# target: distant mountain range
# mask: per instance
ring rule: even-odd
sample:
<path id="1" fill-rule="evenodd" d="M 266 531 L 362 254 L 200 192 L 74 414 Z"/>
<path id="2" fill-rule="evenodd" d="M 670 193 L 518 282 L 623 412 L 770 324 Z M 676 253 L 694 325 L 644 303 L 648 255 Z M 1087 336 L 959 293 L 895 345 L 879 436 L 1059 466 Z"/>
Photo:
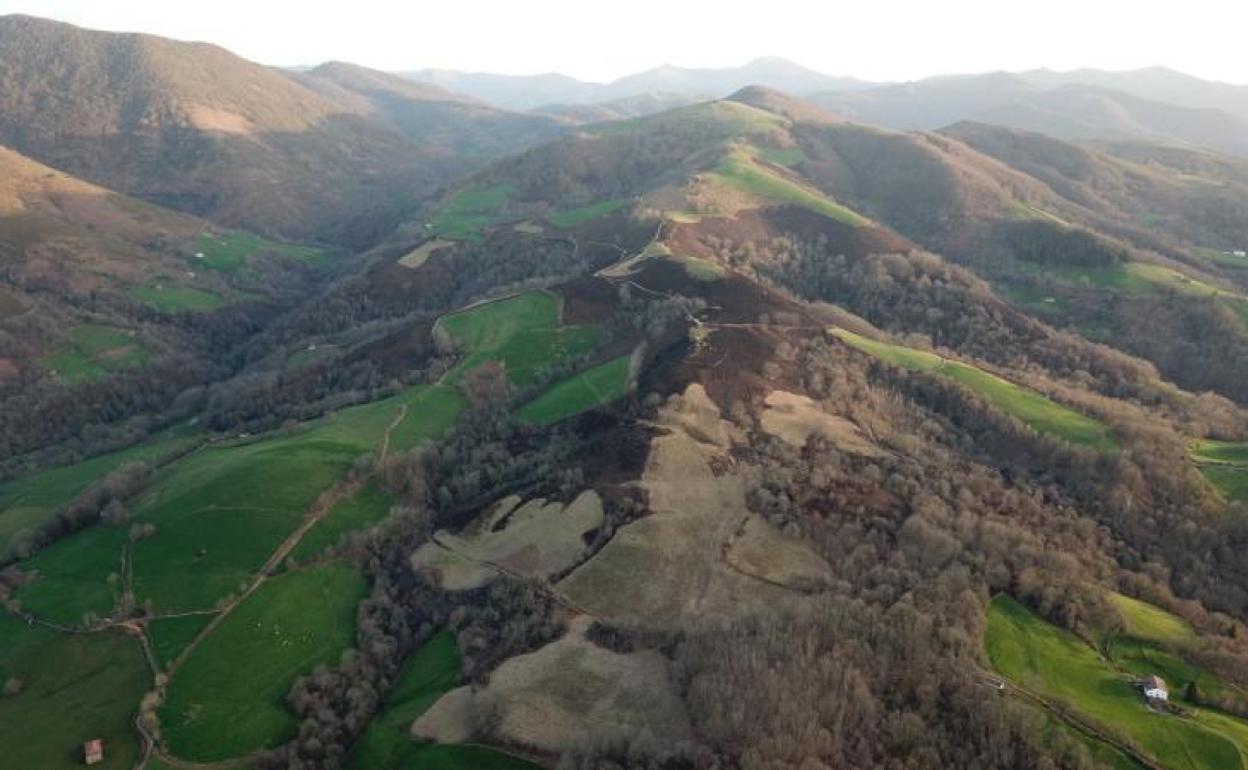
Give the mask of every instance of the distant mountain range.
<path id="1" fill-rule="evenodd" d="M 579 105 L 634 98 L 655 94 L 684 94 L 692 101 L 705 98 L 720 98 L 751 85 L 761 85 L 799 95 L 822 91 L 854 91 L 869 88 L 878 84 L 856 79 L 826 75 L 781 58 L 769 57 L 754 60 L 742 66 L 725 68 L 687 68 L 665 65 L 604 83 L 587 82 L 556 73 L 522 76 L 429 69 L 403 73 L 405 77 L 469 95 L 500 107 L 517 110 L 527 110 L 559 104 Z"/>
<path id="2" fill-rule="evenodd" d="M 1229 86 L 1222 98 L 1212 98 L 1219 86 L 1207 82 L 1206 97 L 1190 97 L 1189 104 L 1199 101 L 1221 105 L 1199 107 L 1155 100 L 1142 95 L 1162 90 L 1161 80 L 1151 80 L 1143 73 L 1123 73 L 1122 77 L 1098 76 L 1092 84 L 1076 81 L 1074 76 L 997 74 L 935 78 L 914 83 L 880 87 L 864 91 L 819 93 L 810 97 L 814 102 L 851 120 L 901 130 L 934 130 L 966 119 L 1024 129 L 1072 140 L 1145 140 L 1204 147 L 1242 156 L 1248 155 L 1248 120 L 1239 115 L 1248 111 L 1248 99 L 1237 98 Z M 1113 90 L 1102 83 L 1116 82 L 1133 90 Z"/>
<path id="3" fill-rule="evenodd" d="M 589 83 L 558 74 L 519 76 L 432 70 L 404 73 L 405 77 L 468 95 L 501 108 L 524 110 L 581 123 L 626 119 L 710 98 L 722 98 L 752 84 L 804 97 L 850 120 L 901 130 L 933 130 L 968 119 L 1040 132 L 1070 140 L 1157 141 L 1209 148 L 1242 156 L 1248 154 L 1248 87 L 1208 81 L 1160 67 L 1124 72 L 1080 70 L 940 76 L 907 83 L 881 83 L 826 75 L 779 58 L 764 58 L 736 68 L 696 69 L 664 66 L 604 83 Z"/>

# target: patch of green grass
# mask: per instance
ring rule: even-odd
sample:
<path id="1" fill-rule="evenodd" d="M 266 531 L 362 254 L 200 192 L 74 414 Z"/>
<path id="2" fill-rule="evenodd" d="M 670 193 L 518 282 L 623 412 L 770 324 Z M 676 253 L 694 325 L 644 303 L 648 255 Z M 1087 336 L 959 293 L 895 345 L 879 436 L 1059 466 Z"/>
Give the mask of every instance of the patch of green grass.
<path id="1" fill-rule="evenodd" d="M 328 514 L 309 531 L 291 553 L 291 559 L 302 560 L 313 557 L 339 542 L 346 533 L 367 528 L 384 518 L 389 512 L 394 503 L 393 497 L 375 483 L 369 483 L 350 496 L 342 499 L 330 510 Z"/>
<path id="2" fill-rule="evenodd" d="M 82 743 L 99 737 L 105 743 L 105 761 L 96 767 L 112 770 L 127 770 L 136 764 L 141 752 L 131 722 L 143 694 L 151 687 L 150 677 L 137 642 L 118 633 L 64 635 L 39 626 L 29 626 L 13 616 L 0 614 L 0 679 L 15 677 L 23 682 L 23 690 L 16 696 L 0 697 L 0 761 L 6 767 L 45 770 L 71 770 L 82 767 Z"/>
<path id="3" fill-rule="evenodd" d="M 133 560 L 133 589 L 138 602 L 152 601 L 158 612 L 212 609 L 221 598 L 240 589 L 295 527 L 316 497 L 335 483 L 358 457 L 377 448 L 402 403 L 408 406 L 407 416 L 391 434 L 390 451 L 403 451 L 444 432 L 464 409 L 464 399 L 451 385 L 417 386 L 389 399 L 343 410 L 293 435 L 262 438 L 249 443 L 210 446 L 159 471 L 148 490 L 130 503 L 131 524 L 154 524 L 155 536 L 130 544 L 128 526 L 94 526 L 59 542 L 21 564 L 23 570 L 39 570 L 40 579 L 19 591 L 19 597 L 30 611 L 66 623 L 79 623 L 88 611 L 102 617 L 112 610 L 120 591 L 109 575 L 121 572 L 123 550 L 128 548 Z"/>
<path id="4" fill-rule="evenodd" d="M 585 223 L 627 207 L 632 203 L 632 199 L 614 199 L 599 202 L 586 206 L 569 210 L 554 212 L 547 216 L 547 221 L 556 227 L 566 229 L 577 227 Z"/>
<path id="5" fill-rule="evenodd" d="M 134 299 L 164 312 L 207 312 L 219 308 L 222 304 L 221 298 L 213 293 L 187 286 L 176 285 L 162 282 L 132 287 L 128 293 Z"/>
<path id="6" fill-rule="evenodd" d="M 1072 741 L 1083 746 L 1091 759 L 1112 770 L 1147 770 L 1141 764 L 1112 746 L 1091 736 L 1063 721 L 1037 705 L 1019 700 L 1016 706 L 1032 711 L 1037 719 L 1043 722 L 1041 739 L 1046 746 L 1054 746 L 1059 740 Z"/>
<path id="7" fill-rule="evenodd" d="M 212 609 L 219 599 L 239 589 L 297 525 L 314 499 L 337 480 L 360 453 L 359 446 L 311 439 L 306 435 L 258 441 L 252 444 L 209 447 L 159 471 L 148 490 L 131 503 L 129 525 L 96 525 L 60 541 L 21 565 L 23 569 L 38 569 L 41 578 L 18 593 L 27 608 L 43 616 L 69 623 L 80 621 L 84 613 L 109 614 L 120 591 L 109 575 L 121 572 L 123 549 L 128 549 L 132 559 L 134 593 L 139 602 L 150 600 L 158 612 Z M 156 535 L 132 544 L 129 538 L 130 524 L 154 524 Z"/>
<path id="8" fill-rule="evenodd" d="M 1101 423 L 1055 402 L 1042 395 L 968 364 L 943 359 L 934 353 L 873 340 L 842 329 L 834 329 L 834 333 L 845 342 L 891 364 L 914 370 L 937 372 L 963 383 L 992 404 L 1017 418 L 1035 430 L 1071 442 L 1107 452 L 1118 448 L 1108 428 Z"/>
<path id="9" fill-rule="evenodd" d="M 67 331 L 67 343 L 40 360 L 43 365 L 55 371 L 61 380 L 73 384 L 98 380 L 114 372 L 143 365 L 150 360 L 150 355 L 138 341 L 122 330 L 102 325 L 88 324 L 74 327 Z"/>
<path id="10" fill-rule="evenodd" d="M 1205 477 L 1219 492 L 1226 500 L 1234 502 L 1248 502 L 1248 468 L 1212 466 L 1203 466 L 1199 469 Z"/>
<path id="11" fill-rule="evenodd" d="M 194 639 L 211 621 L 215 615 L 202 614 L 158 619 L 148 622 L 147 631 L 153 653 L 158 663 L 163 667 L 167 667 Z"/>
<path id="12" fill-rule="evenodd" d="M 1114 451 L 1118 445 L 1108 428 L 1102 423 L 1057 403 L 1042 395 L 967 364 L 954 362 L 947 365 L 941 372 L 965 384 L 999 408 L 1014 416 L 1038 432 L 1057 437 L 1074 444 L 1084 445 L 1102 452 Z"/>
<path id="13" fill-rule="evenodd" d="M 340 654 L 354 643 L 356 606 L 365 594 L 365 583 L 355 569 L 337 563 L 275 577 L 235 609 L 192 653 L 171 680 L 160 716 L 166 741 L 173 756 L 194 761 L 216 761 L 236 757 L 285 742 L 294 736 L 298 722 L 283 702 L 295 679 L 320 665 L 337 663 Z"/>
<path id="14" fill-rule="evenodd" d="M 555 385 L 519 409 L 516 416 L 522 421 L 542 425 L 549 425 L 603 404 L 609 403 L 622 397 L 627 393 L 629 380 L 630 356 L 623 356 L 582 372 Z"/>
<path id="15" fill-rule="evenodd" d="M 709 260 L 695 257 L 682 256 L 673 259 L 685 270 L 686 274 L 697 280 L 704 281 L 713 281 L 723 279 L 727 274 L 727 270 L 720 265 Z"/>
<path id="16" fill-rule="evenodd" d="M 1219 296 L 1232 297 L 1230 293 L 1203 281 L 1162 265 L 1137 262 L 1131 262 L 1110 267 L 1100 268 L 1049 265 L 1029 268 L 1051 276 L 1066 283 L 1091 288 L 1100 288 L 1116 290 L 1127 294 L 1141 296 L 1156 294 L 1162 291 L 1173 291 L 1183 295 L 1196 297 Z"/>
<path id="17" fill-rule="evenodd" d="M 1195 250 L 1197 255 L 1207 261 L 1226 267 L 1244 269 L 1248 269 L 1248 257 L 1242 257 L 1216 249 L 1206 248 L 1199 248 Z"/>
<path id="18" fill-rule="evenodd" d="M 457 683 L 461 662 L 455 636 L 450 630 L 442 630 L 404 662 L 397 682 L 379 714 L 374 717 L 354 747 L 347 763 L 348 770 L 537 770 L 538 765 L 480 746 L 417 743 L 410 735 L 411 724 L 445 693 L 454 688 Z"/>
<path id="19" fill-rule="evenodd" d="M 922 371 L 935 371 L 944 365 L 945 359 L 932 352 L 887 343 L 863 336 L 842 328 L 835 328 L 831 332 L 848 344 L 890 364 L 908 369 Z"/>
<path id="20" fill-rule="evenodd" d="M 1248 443 L 1242 443 L 1211 441 L 1199 441 L 1192 444 L 1191 453 L 1201 472 L 1216 489 L 1229 501 L 1248 501 Z"/>
<path id="21" fill-rule="evenodd" d="M 1196 635 L 1189 623 L 1157 606 L 1117 593 L 1112 593 L 1110 597 L 1112 602 L 1125 622 L 1125 633 L 1136 638 L 1167 643 L 1182 643 L 1194 640 Z"/>
<path id="22" fill-rule="evenodd" d="M 1192 445 L 1192 455 L 1199 460 L 1221 464 L 1248 466 L 1248 443 L 1201 440 Z"/>
<path id="23" fill-rule="evenodd" d="M 496 223 L 499 209 L 506 203 L 513 191 L 509 185 L 497 184 L 489 187 L 464 189 L 451 196 L 432 216 L 427 229 L 431 235 L 456 240 L 476 240 L 480 238 L 483 230 Z"/>
<path id="24" fill-rule="evenodd" d="M 257 571 L 288 534 L 295 529 L 317 496 L 336 482 L 360 453 L 357 446 L 293 437 L 238 447 L 205 450 L 172 468 L 134 507 L 136 520 L 152 522 L 158 528 L 155 536 L 136 543 L 133 552 L 134 593 L 140 602 L 151 600 L 157 612 L 211 609 L 220 598 L 239 589 Z"/>
<path id="25" fill-rule="evenodd" d="M 752 154 L 753 150 L 735 146 L 714 170 L 711 175 L 732 187 L 764 200 L 799 205 L 838 221 L 857 226 L 869 224 L 869 220 L 826 196 L 758 163 Z"/>
<path id="26" fill-rule="evenodd" d="M 1198 723 L 1149 710 L 1126 676 L 1101 659 L 1092 648 L 1072 634 L 1051 625 L 1009 597 L 999 596 L 990 604 L 985 642 L 987 656 L 993 667 L 1011 681 L 1046 698 L 1066 705 L 1098 724 L 1123 735 L 1148 754 L 1172 770 L 1217 770 L 1242 767 L 1238 746 L 1219 732 Z"/>
<path id="27" fill-rule="evenodd" d="M 601 336 L 601 328 L 591 325 L 559 326 L 561 300 L 556 295 L 543 291 L 534 291 L 485 304 L 443 317 L 438 324 L 467 354 L 457 367 L 459 373 L 470 371 L 486 361 L 498 361 L 504 364 L 509 381 L 523 387 L 537 382 L 543 369 L 573 359 L 590 351 L 596 346 Z"/>
<path id="28" fill-rule="evenodd" d="M 758 147 L 756 150 L 758 157 L 767 162 L 776 165 L 789 168 L 799 165 L 808 159 L 800 148 L 784 148 Z"/>
<path id="29" fill-rule="evenodd" d="M 220 233 L 201 233 L 192 246 L 195 256 L 193 263 L 204 268 L 222 272 L 234 272 L 245 265 L 250 256 L 265 253 L 276 254 L 291 257 L 316 265 L 324 265 L 329 259 L 328 253 L 318 248 L 275 242 L 249 232 L 241 231 L 231 231 Z"/>
<path id="30" fill-rule="evenodd" d="M 75 464 L 40 472 L 0 484 L 0 556 L 8 556 L 24 532 L 31 532 L 47 521 L 82 492 L 93 482 L 103 478 L 126 463 L 155 460 L 198 441 L 199 437 L 189 434 L 171 434 L 127 449 L 95 457 Z"/>

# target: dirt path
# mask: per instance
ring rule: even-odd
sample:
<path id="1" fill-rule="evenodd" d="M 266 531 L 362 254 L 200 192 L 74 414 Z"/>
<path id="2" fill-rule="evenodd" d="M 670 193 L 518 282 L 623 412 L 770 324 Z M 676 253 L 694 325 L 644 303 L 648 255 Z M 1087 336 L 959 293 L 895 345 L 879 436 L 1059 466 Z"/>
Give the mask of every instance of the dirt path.
<path id="1" fill-rule="evenodd" d="M 408 404 L 402 404 L 395 418 L 385 430 L 380 448 L 376 465 L 379 467 L 385 460 L 387 456 L 390 444 L 391 434 L 406 417 L 408 413 Z"/>

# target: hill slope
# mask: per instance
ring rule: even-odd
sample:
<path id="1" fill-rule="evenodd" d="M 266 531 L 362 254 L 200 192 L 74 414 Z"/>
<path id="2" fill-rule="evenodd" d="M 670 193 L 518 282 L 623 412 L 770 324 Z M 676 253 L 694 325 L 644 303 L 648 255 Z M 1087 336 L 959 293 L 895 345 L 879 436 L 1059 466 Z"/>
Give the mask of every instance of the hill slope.
<path id="1" fill-rule="evenodd" d="M 97 32 L 25 16 L 0 17 L 0 141 L 31 157 L 107 187 L 226 224 L 294 238 L 315 238 L 357 245 L 366 243 L 445 179 L 482 161 L 448 154 L 447 137 L 458 129 L 490 135 L 506 137 L 512 132 L 497 112 L 472 107 L 459 97 L 387 83 L 381 93 L 361 94 L 377 85 L 355 68 L 348 79 L 339 67 L 334 89 L 309 87 L 308 79 L 247 61 L 213 45 L 173 41 L 146 35 Z M 538 131 L 478 147 L 488 158 L 546 136 Z M 373 117 L 382 102 L 387 107 L 381 121 Z M 519 125 L 541 124 L 538 119 L 524 118 Z M 319 78 L 334 80 L 330 67 Z"/>
<path id="2" fill-rule="evenodd" d="M 27 762 L 56 768 L 71 763 L 75 708 L 84 702 L 123 762 L 143 748 L 131 716 L 161 733 L 154 760 L 330 770 L 344 766 L 601 767 L 1161 767 L 1206 770 L 1240 767 L 1248 733 L 1248 542 L 1243 505 L 1208 481 L 1211 469 L 1234 473 L 1248 437 L 1248 412 L 1228 399 L 1171 385 L 1149 363 L 1054 326 L 1003 287 L 1030 270 L 1055 279 L 1079 269 L 1122 268 L 1125 286 L 1193 266 L 1158 250 L 1182 247 L 1181 218 L 1150 230 L 1121 216 L 1140 200 L 1097 181 L 1133 171 L 1108 155 L 968 125 L 961 135 L 899 134 L 852 124 L 785 95 L 752 87 L 730 98 L 588 129 L 490 166 L 453 187 L 316 297 L 271 325 L 242 350 L 243 374 L 183 403 L 185 424 L 123 453 L 0 484 L 0 544 L 13 547 L 0 580 L 7 615 L 0 617 L 3 735 L 38 735 L 21 749 Z M 1180 713 L 1149 708 L 1131 679 L 1162 671 Z M 1122 298 L 1092 280 L 1074 286 L 1108 307 Z M 1173 339 L 1183 330 L 1157 317 L 1149 331 Z M 64 676 L 87 663 L 110 679 Z M 1187 283 L 1164 300 L 1195 303 Z M 339 378 L 371 364 L 370 378 Z"/>
<path id="3" fill-rule="evenodd" d="M 281 309 L 295 305 L 316 285 L 329 252 L 271 241 L 243 232 L 226 230 L 189 215 L 173 212 L 87 183 L 0 147 L 0 415 L 5 427 L 0 458 L 55 443 L 90 422 L 111 421 L 155 410 L 185 388 L 214 376 L 225 354 Z"/>

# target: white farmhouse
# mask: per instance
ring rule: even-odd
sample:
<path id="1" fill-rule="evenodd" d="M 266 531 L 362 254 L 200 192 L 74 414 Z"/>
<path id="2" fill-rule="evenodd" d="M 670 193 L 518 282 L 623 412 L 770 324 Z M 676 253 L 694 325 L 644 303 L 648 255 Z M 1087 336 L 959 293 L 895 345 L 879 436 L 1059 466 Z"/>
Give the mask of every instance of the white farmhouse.
<path id="1" fill-rule="evenodd" d="M 1168 700 L 1168 690 L 1165 682 L 1158 675 L 1151 675 L 1143 680 L 1142 686 L 1145 697 L 1151 702 L 1155 701 L 1164 702 Z"/>

